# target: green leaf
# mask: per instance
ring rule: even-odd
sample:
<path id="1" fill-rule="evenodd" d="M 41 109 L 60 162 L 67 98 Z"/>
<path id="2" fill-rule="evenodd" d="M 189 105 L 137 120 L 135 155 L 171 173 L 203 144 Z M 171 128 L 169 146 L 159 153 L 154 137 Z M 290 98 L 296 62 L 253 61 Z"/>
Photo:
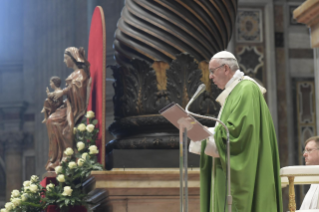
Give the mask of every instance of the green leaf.
<path id="1" fill-rule="evenodd" d="M 80 184 L 82 183 L 78 184 L 74 187 L 76 188 L 80 188 L 82 184 Z"/>
<path id="2" fill-rule="evenodd" d="M 98 165 L 94 165 L 93 168 L 95 170 L 103 170 L 103 168 L 102 167 Z"/>
<path id="3" fill-rule="evenodd" d="M 92 122 L 93 125 L 96 125 L 98 122 L 97 118 L 96 120 L 95 118 Z"/>

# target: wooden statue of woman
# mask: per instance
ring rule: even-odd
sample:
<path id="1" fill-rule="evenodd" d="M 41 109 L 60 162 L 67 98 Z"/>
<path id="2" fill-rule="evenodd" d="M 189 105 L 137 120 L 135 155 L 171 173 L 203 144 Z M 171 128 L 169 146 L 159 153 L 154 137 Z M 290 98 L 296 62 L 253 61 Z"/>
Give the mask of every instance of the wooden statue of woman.
<path id="1" fill-rule="evenodd" d="M 90 78 L 89 63 L 85 58 L 85 52 L 83 48 L 69 47 L 64 51 L 64 61 L 67 67 L 73 69 L 73 72 L 66 78 L 66 86 L 64 89 L 56 90 L 52 94 L 55 100 L 65 96 L 66 98 L 61 106 L 47 118 L 46 123 L 49 140 L 49 159 L 45 167 L 49 171 L 53 171 L 55 167 L 59 165 L 61 161 L 65 160 L 66 156 L 64 153 L 65 149 L 69 147 L 75 149 L 73 129 L 74 127 L 81 119 L 86 112 L 90 85 Z"/>

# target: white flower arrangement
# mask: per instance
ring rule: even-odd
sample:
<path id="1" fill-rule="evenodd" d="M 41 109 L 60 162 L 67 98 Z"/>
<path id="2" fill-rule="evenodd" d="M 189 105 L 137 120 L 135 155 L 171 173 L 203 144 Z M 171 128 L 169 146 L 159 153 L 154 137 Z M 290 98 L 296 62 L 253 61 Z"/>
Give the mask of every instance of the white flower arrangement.
<path id="1" fill-rule="evenodd" d="M 74 153 L 73 149 L 69 147 L 64 151 L 64 154 L 68 156 L 72 156 Z"/>
<path id="2" fill-rule="evenodd" d="M 55 167 L 55 173 L 58 174 L 62 173 L 62 166 L 59 166 Z"/>
<path id="3" fill-rule="evenodd" d="M 6 211 L 9 211 L 14 209 L 15 207 L 13 203 L 11 202 L 9 202 L 5 204 L 5 207 Z"/>
<path id="4" fill-rule="evenodd" d="M 30 184 L 29 190 L 33 193 L 37 193 L 38 189 L 39 190 L 37 185 L 33 184 L 31 186 Z"/>
<path id="5" fill-rule="evenodd" d="M 65 176 L 63 174 L 59 174 L 61 175 L 58 175 L 56 179 L 57 179 L 57 181 L 61 183 L 65 182 Z"/>
<path id="6" fill-rule="evenodd" d="M 77 163 L 73 161 L 71 161 L 70 163 L 69 161 L 68 167 L 71 169 L 75 169 L 77 167 Z"/>
<path id="7" fill-rule="evenodd" d="M 79 151 L 83 150 L 85 147 L 85 143 L 83 142 L 77 142 L 77 146 L 78 150 Z"/>
<path id="8" fill-rule="evenodd" d="M 91 119 L 93 119 L 95 117 L 95 113 L 92 111 L 87 111 L 86 116 L 86 118 Z"/>
<path id="9" fill-rule="evenodd" d="M 24 202 L 27 201 L 28 197 L 28 194 L 27 193 L 23 193 L 21 196 L 21 200 Z"/>
<path id="10" fill-rule="evenodd" d="M 14 204 L 14 207 L 17 207 L 21 205 L 22 200 L 19 198 L 15 198 L 10 201 Z"/>
<path id="11" fill-rule="evenodd" d="M 65 186 L 64 188 L 64 192 L 61 194 L 64 196 L 71 196 L 72 194 L 73 188 L 72 190 L 70 186 Z"/>
<path id="12" fill-rule="evenodd" d="M 13 190 L 11 194 L 11 198 L 15 198 L 20 197 L 20 191 L 18 190 Z"/>
<path id="13" fill-rule="evenodd" d="M 81 167 L 83 166 L 84 162 L 85 162 L 83 158 L 79 158 L 77 162 L 78 166 Z"/>
<path id="14" fill-rule="evenodd" d="M 17 190 L 13 190 L 11 194 L 11 197 L 10 202 L 5 203 L 5 208 L 0 209 L 0 212 L 14 212 L 27 211 L 42 212 L 44 208 L 44 203 L 41 203 L 41 196 L 44 192 L 43 188 L 42 187 L 39 183 L 39 177 L 35 175 L 32 175 L 30 180 L 23 182 L 23 186 L 21 189 L 21 191 Z"/>
<path id="15" fill-rule="evenodd" d="M 93 133 L 93 131 L 95 128 L 96 127 L 92 124 L 90 124 L 86 126 L 86 130 L 91 133 L 92 131 Z"/>
<path id="16" fill-rule="evenodd" d="M 31 182 L 29 181 L 25 181 L 23 184 L 24 187 L 27 187 L 31 185 Z"/>
<path id="17" fill-rule="evenodd" d="M 99 151 L 95 143 L 96 138 L 99 130 L 94 127 L 98 122 L 94 119 L 95 115 L 93 111 L 88 111 L 86 115 L 87 120 L 83 120 L 82 123 L 73 129 L 75 139 L 78 152 L 75 154 L 73 149 L 69 147 L 63 152 L 67 156 L 66 160 L 61 162 L 61 165 L 55 167 L 56 178 L 58 185 L 51 183 L 44 188 L 40 185 L 38 176 L 32 175 L 30 180 L 24 182 L 21 191 L 17 190 L 12 190 L 10 202 L 6 203 L 4 208 L 0 210 L 0 212 L 12 212 L 25 211 L 42 212 L 48 205 L 56 205 L 61 209 L 66 209 L 68 206 L 81 205 L 85 204 L 83 200 L 86 196 L 82 190 L 82 185 L 84 181 L 90 174 L 91 170 L 103 170 L 102 166 L 97 161 L 96 155 L 100 152 Z"/>
<path id="18" fill-rule="evenodd" d="M 96 145 L 91 145 L 89 148 L 90 152 L 89 153 L 90 155 L 94 154 L 98 154 L 99 152 Z"/>
<path id="19" fill-rule="evenodd" d="M 56 186 L 54 185 L 56 184 L 51 183 L 46 186 L 46 190 L 49 191 Z"/>
<path id="20" fill-rule="evenodd" d="M 77 128 L 77 130 L 81 131 L 79 132 L 84 132 L 86 129 L 86 127 L 84 123 L 81 123 Z"/>
<path id="21" fill-rule="evenodd" d="M 81 155 L 81 156 L 83 160 L 86 160 L 89 156 L 90 155 L 86 152 Z"/>
<path id="22" fill-rule="evenodd" d="M 39 181 L 39 177 L 35 175 L 32 175 L 30 180 L 32 184 L 33 183 L 37 183 Z"/>

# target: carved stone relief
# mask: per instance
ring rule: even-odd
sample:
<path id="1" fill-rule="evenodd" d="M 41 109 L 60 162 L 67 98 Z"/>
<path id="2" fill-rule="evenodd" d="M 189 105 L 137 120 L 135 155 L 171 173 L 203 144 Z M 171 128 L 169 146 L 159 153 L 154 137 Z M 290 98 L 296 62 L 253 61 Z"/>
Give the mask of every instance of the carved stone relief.
<path id="1" fill-rule="evenodd" d="M 238 13 L 236 23 L 236 38 L 237 42 L 244 42 L 242 43 L 249 42 L 259 42 L 257 43 L 263 42 L 262 18 L 262 11 L 259 9 L 244 9 L 242 8 L 238 10 Z"/>

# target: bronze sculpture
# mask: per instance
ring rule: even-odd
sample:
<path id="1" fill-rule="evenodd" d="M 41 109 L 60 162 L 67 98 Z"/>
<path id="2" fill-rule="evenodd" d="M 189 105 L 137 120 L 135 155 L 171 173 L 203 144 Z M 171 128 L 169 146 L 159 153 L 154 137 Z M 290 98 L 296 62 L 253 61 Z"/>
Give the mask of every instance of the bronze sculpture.
<path id="1" fill-rule="evenodd" d="M 56 101 L 64 96 L 67 96 L 62 105 L 50 114 L 45 121 L 47 128 L 49 140 L 49 159 L 45 167 L 49 171 L 53 171 L 55 167 L 59 165 L 61 161 L 65 160 L 66 156 L 64 152 L 66 148 L 70 147 L 74 149 L 75 146 L 73 140 L 73 128 L 81 119 L 86 112 L 90 86 L 91 81 L 89 68 L 90 64 L 85 58 L 85 52 L 83 48 L 69 47 L 64 51 L 64 62 L 68 68 L 72 68 L 73 72 L 66 78 L 66 87 L 63 89 L 57 89 L 53 92 L 47 95 L 50 96 Z"/>

